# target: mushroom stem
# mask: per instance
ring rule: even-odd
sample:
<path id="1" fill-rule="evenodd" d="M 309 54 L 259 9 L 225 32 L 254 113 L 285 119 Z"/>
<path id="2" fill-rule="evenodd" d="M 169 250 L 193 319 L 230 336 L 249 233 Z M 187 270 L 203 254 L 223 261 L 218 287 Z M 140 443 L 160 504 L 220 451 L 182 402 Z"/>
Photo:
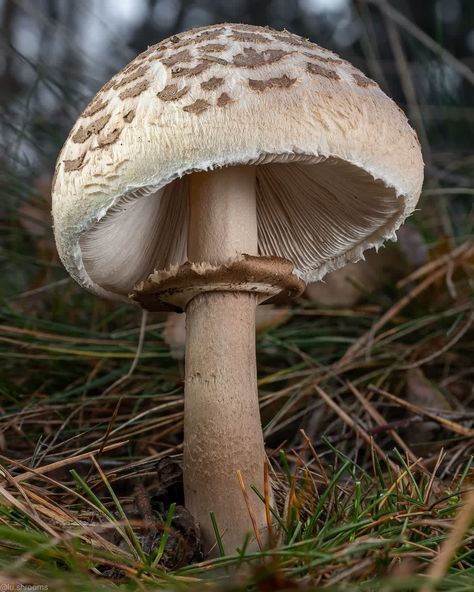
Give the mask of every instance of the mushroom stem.
<path id="1" fill-rule="evenodd" d="M 258 531 L 266 527 L 265 506 L 251 489 L 252 484 L 262 493 L 265 452 L 259 410 L 256 374 L 255 335 L 255 311 L 258 297 L 250 292 L 203 292 L 190 301 L 186 309 L 186 360 L 184 450 L 184 482 L 186 507 L 200 523 L 205 551 L 209 551 L 216 541 L 209 512 L 214 512 L 226 552 L 231 553 L 243 543 L 246 533 L 254 531 L 248 507 L 238 481 L 237 470 L 241 472 L 248 493 L 250 509 Z M 234 167 L 206 173 L 192 174 L 190 182 L 188 257 L 191 261 L 219 264 L 243 254 L 257 254 L 257 235 L 255 181 L 255 169 L 251 167 Z"/>
<path id="2" fill-rule="evenodd" d="M 206 262 L 217 265 L 244 254 L 258 255 L 258 246 L 256 204 L 256 179 L 255 166 L 237 166 L 206 172 L 193 173 L 190 177 L 188 235 L 188 260 L 196 262 Z"/>

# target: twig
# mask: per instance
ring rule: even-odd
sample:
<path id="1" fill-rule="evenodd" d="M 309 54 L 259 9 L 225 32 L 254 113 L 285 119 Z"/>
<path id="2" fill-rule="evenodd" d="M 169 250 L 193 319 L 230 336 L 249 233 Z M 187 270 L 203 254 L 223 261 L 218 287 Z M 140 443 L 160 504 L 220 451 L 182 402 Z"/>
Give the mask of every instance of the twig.
<path id="1" fill-rule="evenodd" d="M 411 416 L 400 420 L 394 421 L 378 426 L 368 427 L 365 429 L 366 433 L 372 437 L 381 434 L 390 430 L 402 429 L 406 429 L 414 423 L 420 422 L 423 420 L 418 416 Z M 331 444 L 335 444 L 349 440 L 353 436 L 347 433 L 336 436 L 328 436 L 327 439 Z"/>
<path id="2" fill-rule="evenodd" d="M 384 21 L 386 26 L 388 37 L 394 57 L 399 76 L 402 89 L 406 99 L 410 118 L 413 120 L 417 131 L 420 138 L 424 156 L 428 163 L 430 162 L 430 150 L 428 137 L 423 122 L 423 117 L 418 102 L 408 63 L 398 29 L 394 24 L 394 20 L 390 18 L 384 9 L 382 9 Z M 380 5 L 386 8 L 387 4 L 386 0 L 380 0 Z"/>
<path id="3" fill-rule="evenodd" d="M 412 469 L 421 462 L 422 458 L 419 458 L 414 462 L 406 469 L 398 475 L 397 479 L 394 482 L 384 495 L 383 499 L 379 502 L 379 509 L 381 509 L 385 504 L 389 496 L 397 487 L 400 482 L 404 480 L 407 476 L 411 474 Z"/>
<path id="4" fill-rule="evenodd" d="M 387 83 L 383 68 L 380 60 L 380 56 L 377 52 L 377 44 L 372 44 L 372 39 L 375 39 L 375 33 L 369 9 L 366 4 L 365 0 L 356 0 L 354 4 L 359 16 L 362 26 L 361 42 L 362 48 L 366 58 L 368 67 L 372 77 L 382 86 L 387 88 Z"/>
<path id="5" fill-rule="evenodd" d="M 65 279 L 58 280 L 31 290 L 26 291 L 19 294 L 11 297 L 7 299 L 7 302 L 21 299 L 31 297 L 29 296 L 37 295 L 41 293 L 58 287 L 70 282 L 70 278 L 63 278 Z"/>
<path id="6" fill-rule="evenodd" d="M 456 188 L 440 188 L 426 189 L 421 192 L 425 196 L 436 196 L 441 195 L 439 196 L 450 195 L 474 195 L 474 189 L 467 187 L 460 187 Z"/>
<path id="7" fill-rule="evenodd" d="M 268 531 L 268 538 L 270 547 L 273 547 L 275 543 L 273 529 L 272 519 L 270 506 L 271 494 L 271 489 L 269 473 L 269 464 L 268 460 L 265 460 L 264 467 L 264 493 L 265 507 L 266 519 Z"/>
<path id="8" fill-rule="evenodd" d="M 462 436 L 470 438 L 474 437 L 474 430 L 465 427 L 445 418 L 439 416 L 431 412 L 421 408 L 392 394 L 389 393 L 373 385 L 369 385 L 369 389 L 378 393 L 390 400 L 407 409 L 413 413 L 426 417 L 438 423 L 447 429 Z"/>
<path id="9" fill-rule="evenodd" d="M 433 485 L 436 474 L 441 464 L 446 456 L 446 451 L 442 447 L 439 454 L 434 468 L 431 474 L 430 479 L 426 488 L 424 496 L 424 501 L 425 505 L 428 504 L 429 499 Z"/>
<path id="10" fill-rule="evenodd" d="M 450 252 L 434 260 L 427 263 L 396 283 L 398 289 L 428 274 L 432 271 L 444 265 L 446 265 L 451 261 L 461 256 L 462 258 L 469 257 L 471 250 L 474 250 L 474 246 L 472 241 L 468 240 L 461 245 Z"/>
<path id="11" fill-rule="evenodd" d="M 321 474 L 327 485 L 329 486 L 330 480 L 326 472 L 322 463 L 319 455 L 315 449 L 311 441 L 306 433 L 304 429 L 300 429 L 300 432 L 307 443 L 319 467 Z"/>
<path id="12" fill-rule="evenodd" d="M 421 43 L 427 47 L 436 54 L 467 80 L 474 85 L 474 72 L 462 62 L 456 58 L 406 17 L 402 13 L 385 2 L 380 0 L 366 0 L 375 5 L 391 19 L 413 36 Z"/>
<path id="13" fill-rule="evenodd" d="M 432 592 L 437 581 L 447 573 L 449 566 L 455 555 L 457 550 L 460 545 L 474 518 L 474 489 L 467 496 L 464 504 L 456 518 L 449 534 L 442 544 L 436 560 L 432 562 L 427 574 L 428 583 L 419 592 Z"/>
<path id="14" fill-rule="evenodd" d="M 36 477 L 79 461 L 88 458 L 92 458 L 100 450 L 97 449 L 71 457 L 40 467 L 28 471 L 12 478 L 17 483 L 21 482 L 32 477 Z M 128 440 L 111 444 L 101 450 L 103 451 L 109 451 L 123 446 L 128 443 Z M 8 462 L 10 462 L 8 458 L 3 456 L 0 457 Z M 2 473 L 2 469 L 0 469 L 0 476 Z"/>
<path id="15" fill-rule="evenodd" d="M 251 521 L 259 549 L 262 551 L 264 548 L 259 531 L 254 513 L 251 507 L 249 498 L 248 493 L 245 486 L 242 475 L 239 469 L 237 471 L 237 475 L 239 483 Z"/>
<path id="16" fill-rule="evenodd" d="M 52 537 L 56 539 L 58 537 L 58 533 L 46 522 L 41 519 L 37 514 L 38 513 L 29 512 L 27 506 L 20 501 L 4 488 L 0 484 L 0 497 L 10 506 L 18 510 L 30 518 L 31 521 L 34 522 Z M 67 544 L 66 539 L 63 543 Z"/>
<path id="17" fill-rule="evenodd" d="M 146 324 L 148 315 L 147 311 L 143 310 L 142 313 L 139 338 L 135 355 L 131 365 L 127 373 L 112 383 L 101 395 L 101 397 L 106 396 L 109 392 L 113 391 L 116 387 L 124 382 L 129 379 L 135 370 L 138 364 L 143 348 L 144 341 L 146 329 Z"/>
<path id="18" fill-rule="evenodd" d="M 116 420 L 120 406 L 122 402 L 122 397 L 120 397 L 117 402 L 113 411 L 112 416 L 107 426 L 106 432 L 104 436 L 103 440 L 97 453 L 97 461 L 102 454 L 107 443 L 112 430 Z M 90 477 L 93 469 L 92 464 L 85 479 L 87 482 Z M 95 457 L 93 460 L 94 464 L 96 463 Z"/>
<path id="19" fill-rule="evenodd" d="M 435 359 L 449 350 L 462 338 L 469 329 L 474 321 L 474 311 L 473 311 L 461 328 L 457 332 L 453 338 L 441 348 L 429 355 L 411 364 L 400 366 L 398 366 L 398 369 L 406 370 L 411 369 L 417 368 Z"/>
<path id="20" fill-rule="evenodd" d="M 339 583 L 343 581 L 350 582 L 356 575 L 359 579 L 363 572 L 373 566 L 376 561 L 374 557 L 368 557 L 366 558 L 355 562 L 351 567 L 335 572 L 335 575 L 324 582 L 324 587 L 329 587 Z"/>
<path id="21" fill-rule="evenodd" d="M 366 411 L 377 423 L 380 427 L 388 425 L 384 418 L 375 408 L 349 380 L 347 386 Z M 412 463 L 417 459 L 417 458 L 410 448 L 393 428 L 388 428 L 388 432 L 392 438 L 404 451 Z"/>
<path id="22" fill-rule="evenodd" d="M 445 275 L 447 269 L 443 268 L 435 272 L 415 287 L 406 295 L 393 305 L 372 327 L 368 332 L 363 335 L 348 349 L 344 355 L 334 367 L 339 368 L 360 352 L 366 345 L 372 341 L 376 333 L 390 320 L 394 317 L 413 300 L 437 281 Z"/>
<path id="23" fill-rule="evenodd" d="M 319 387 L 315 386 L 316 391 L 326 404 L 330 408 L 352 429 L 370 446 L 373 445 L 376 452 L 380 459 L 388 462 L 396 474 L 400 473 L 397 465 L 387 457 L 382 450 L 374 441 L 372 437 L 343 410 Z"/>

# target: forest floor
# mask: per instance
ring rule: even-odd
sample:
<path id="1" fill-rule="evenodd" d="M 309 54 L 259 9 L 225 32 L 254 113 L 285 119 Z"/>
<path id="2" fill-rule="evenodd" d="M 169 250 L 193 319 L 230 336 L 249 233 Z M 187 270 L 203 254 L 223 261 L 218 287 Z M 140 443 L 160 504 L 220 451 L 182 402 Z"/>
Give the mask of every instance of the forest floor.
<path id="1" fill-rule="evenodd" d="M 310 290 L 290 307 L 259 312 L 257 337 L 260 402 L 272 483 L 277 493 L 273 545 L 260 551 L 205 560 L 200 556 L 199 531 L 184 509 L 180 464 L 182 448 L 183 400 L 182 322 L 174 315 L 142 314 L 135 308 L 108 303 L 82 292 L 60 267 L 51 238 L 39 231 L 48 215 L 47 182 L 41 181 L 30 201 L 15 210 L 16 221 L 9 236 L 11 257 L 4 278 L 5 295 L 0 312 L 1 388 L 0 457 L 0 582 L 7 591 L 18 583 L 47 590 L 149 590 L 286 590 L 324 586 L 331 590 L 472 590 L 474 585 L 474 472 L 473 351 L 473 281 L 474 243 L 468 235 L 440 239 L 433 231 L 437 202 L 423 203 L 398 242 Z M 22 210 L 37 226 L 19 219 Z"/>
<path id="2" fill-rule="evenodd" d="M 272 544 L 261 550 L 208 559 L 201 556 L 199 529 L 183 507 L 181 463 L 183 430 L 183 327 L 180 318 L 157 313 L 144 315 L 135 307 L 106 302 L 83 291 L 69 278 L 58 259 L 51 231 L 50 174 L 33 175 L 27 156 L 21 165 L 15 145 L 0 155 L 0 255 L 2 264 L 0 317 L 0 590 L 87 591 L 142 590 L 275 592 L 286 590 L 468 592 L 474 591 L 474 241 L 472 195 L 474 161 L 468 125 L 472 120 L 471 105 L 457 104 L 444 87 L 428 99 L 435 105 L 426 111 L 427 129 L 423 128 L 423 109 L 409 93 L 412 83 L 400 41 L 393 32 L 388 37 L 406 99 L 407 111 L 420 136 L 427 166 L 423 193 L 417 210 L 399 234 L 399 240 L 314 287 L 284 309 L 261 308 L 257 321 L 257 360 L 261 417 L 269 461 L 268 479 L 275 491 Z M 46 147 L 57 149 L 65 135 L 58 125 L 46 139 L 40 114 L 34 112 L 27 91 L 1 115 L 2 130 L 24 141 L 39 137 L 35 151 L 49 159 Z M 409 42 L 422 56 L 432 56 L 472 82 L 472 72 L 411 23 L 405 24 Z M 78 96 L 63 90 L 46 67 L 31 64 L 37 73 L 30 90 L 49 87 L 72 113 Z"/>

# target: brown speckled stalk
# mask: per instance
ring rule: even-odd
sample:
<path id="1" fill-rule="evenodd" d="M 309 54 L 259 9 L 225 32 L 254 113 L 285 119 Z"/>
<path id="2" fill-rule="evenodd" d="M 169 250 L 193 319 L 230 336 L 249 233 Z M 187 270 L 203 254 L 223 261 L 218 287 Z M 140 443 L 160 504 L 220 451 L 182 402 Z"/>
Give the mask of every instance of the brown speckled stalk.
<path id="1" fill-rule="evenodd" d="M 197 296 L 187 305 L 184 452 L 184 482 L 186 507 L 200 523 L 206 553 L 216 543 L 210 516 L 212 510 L 215 514 L 226 552 L 231 553 L 242 544 L 246 533 L 254 531 L 237 476 L 237 470 L 241 471 L 249 496 L 258 529 L 263 530 L 266 525 L 264 505 L 250 489 L 253 484 L 263 493 L 263 471 L 265 455 L 259 410 L 256 380 L 255 323 L 256 295 L 244 292 L 207 292 Z M 255 169 L 251 167 L 234 167 L 211 172 L 192 175 L 190 183 L 188 258 L 192 261 L 220 264 L 243 253 L 257 254 L 257 234 L 255 192 Z"/>

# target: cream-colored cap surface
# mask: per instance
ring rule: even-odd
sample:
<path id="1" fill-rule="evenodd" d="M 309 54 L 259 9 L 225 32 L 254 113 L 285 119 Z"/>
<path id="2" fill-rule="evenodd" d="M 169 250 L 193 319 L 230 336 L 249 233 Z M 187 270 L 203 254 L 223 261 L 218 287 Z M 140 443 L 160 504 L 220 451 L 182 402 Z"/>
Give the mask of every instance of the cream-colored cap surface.
<path id="1" fill-rule="evenodd" d="M 59 156 L 53 183 L 53 212 L 56 243 L 64 265 L 75 280 L 93 292 L 111 298 L 125 298 L 135 284 L 154 271 L 183 263 L 186 259 L 188 173 L 242 164 L 256 167 L 259 254 L 282 256 L 294 262 L 296 274 L 306 282 L 320 279 L 326 273 L 362 257 L 363 250 L 377 246 L 390 237 L 417 205 L 423 178 L 423 164 L 419 143 L 403 112 L 369 78 L 335 54 L 289 32 L 238 24 L 221 24 L 193 30 L 169 38 L 143 52 L 101 88 L 75 124 Z"/>

